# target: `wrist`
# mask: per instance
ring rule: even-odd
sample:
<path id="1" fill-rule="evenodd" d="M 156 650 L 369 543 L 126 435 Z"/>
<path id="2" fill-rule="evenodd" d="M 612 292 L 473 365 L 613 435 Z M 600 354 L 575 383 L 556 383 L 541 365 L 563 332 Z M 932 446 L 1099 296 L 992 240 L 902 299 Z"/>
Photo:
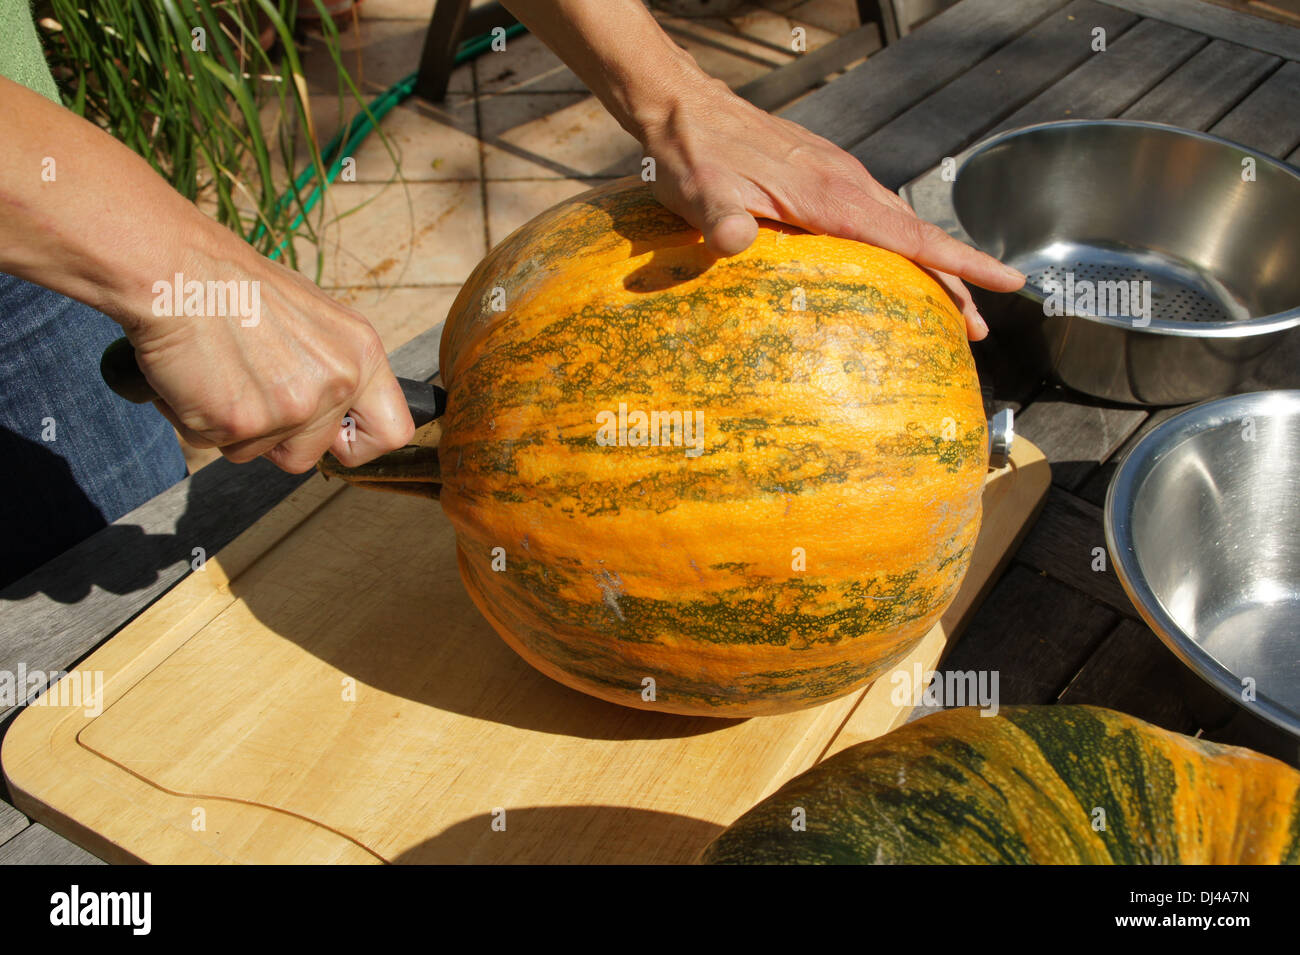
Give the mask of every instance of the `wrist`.
<path id="1" fill-rule="evenodd" d="M 201 289 L 202 314 L 206 314 L 209 287 L 219 294 L 221 305 L 228 311 L 227 299 L 237 305 L 240 286 L 227 284 L 245 282 L 256 278 L 262 257 L 238 236 L 194 208 L 193 213 L 172 224 L 164 235 L 155 237 L 151 255 L 136 260 L 132 267 L 124 268 L 109 292 L 107 307 L 101 308 L 118 322 L 127 336 L 133 339 L 154 337 L 162 328 L 175 327 L 177 319 L 190 316 L 196 306 L 195 289 Z M 233 288 L 234 296 L 226 295 Z"/>
<path id="2" fill-rule="evenodd" d="M 625 130 L 643 143 L 668 124 L 672 116 L 692 100 L 701 96 L 715 81 L 701 70 L 689 54 L 667 40 L 664 50 L 654 57 L 655 67 L 629 71 L 623 81 L 613 85 L 613 104 L 606 104 Z"/>

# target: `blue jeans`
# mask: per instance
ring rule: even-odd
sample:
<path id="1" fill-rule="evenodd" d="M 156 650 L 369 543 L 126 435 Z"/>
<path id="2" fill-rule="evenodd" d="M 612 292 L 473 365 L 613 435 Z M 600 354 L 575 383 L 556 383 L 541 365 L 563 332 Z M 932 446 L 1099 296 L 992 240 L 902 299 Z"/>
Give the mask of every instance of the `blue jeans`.
<path id="1" fill-rule="evenodd" d="M 186 466 L 172 428 L 152 405 L 133 405 L 111 393 L 99 374 L 99 359 L 106 345 L 122 335 L 118 326 L 101 312 L 49 290 L 0 272 L 0 537 L 0 587 L 11 583 L 184 478 Z"/>

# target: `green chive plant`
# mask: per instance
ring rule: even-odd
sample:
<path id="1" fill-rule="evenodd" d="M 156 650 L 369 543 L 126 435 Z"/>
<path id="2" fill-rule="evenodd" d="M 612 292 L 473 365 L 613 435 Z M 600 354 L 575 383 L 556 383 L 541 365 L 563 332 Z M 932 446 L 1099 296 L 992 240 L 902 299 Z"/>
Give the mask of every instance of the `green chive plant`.
<path id="1" fill-rule="evenodd" d="M 46 0 L 36 8 L 51 65 L 68 107 L 99 125 L 142 156 L 186 198 L 199 199 L 221 223 L 246 236 L 260 251 L 298 265 L 292 238 L 300 233 L 317 244 L 325 210 L 322 204 L 313 224 L 314 190 L 327 186 L 327 170 L 336 159 L 337 143 L 316 143 L 307 81 L 292 34 L 300 0 Z M 322 13 L 317 25 L 334 68 L 340 124 L 351 100 L 369 117 L 370 111 L 341 58 L 338 29 L 320 0 L 302 0 Z M 295 167 L 302 154 L 310 167 L 295 176 Z M 318 250 L 316 274 L 319 280 L 322 258 Z"/>

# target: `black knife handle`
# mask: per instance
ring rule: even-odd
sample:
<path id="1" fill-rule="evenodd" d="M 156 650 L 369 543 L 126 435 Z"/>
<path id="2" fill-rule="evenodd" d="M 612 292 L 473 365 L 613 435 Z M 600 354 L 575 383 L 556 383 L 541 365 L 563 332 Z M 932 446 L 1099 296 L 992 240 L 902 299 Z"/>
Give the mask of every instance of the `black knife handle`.
<path id="1" fill-rule="evenodd" d="M 100 369 L 103 380 L 115 393 L 129 401 L 138 404 L 147 403 L 156 400 L 158 396 L 143 374 L 138 365 L 134 348 L 127 338 L 119 338 L 107 346 L 101 358 Z"/>
<path id="2" fill-rule="evenodd" d="M 445 390 L 439 386 L 411 379 L 398 377 L 397 381 L 402 390 L 415 426 L 419 428 L 443 416 L 446 406 L 447 395 Z"/>
<path id="3" fill-rule="evenodd" d="M 134 348 L 126 338 L 120 338 L 108 345 L 101 358 L 100 370 L 104 381 L 119 396 L 134 403 L 140 404 L 157 400 L 159 396 L 147 380 L 139 367 Z M 416 427 L 420 427 L 442 416 L 446 406 L 446 392 L 441 387 L 412 379 L 397 378 Z"/>

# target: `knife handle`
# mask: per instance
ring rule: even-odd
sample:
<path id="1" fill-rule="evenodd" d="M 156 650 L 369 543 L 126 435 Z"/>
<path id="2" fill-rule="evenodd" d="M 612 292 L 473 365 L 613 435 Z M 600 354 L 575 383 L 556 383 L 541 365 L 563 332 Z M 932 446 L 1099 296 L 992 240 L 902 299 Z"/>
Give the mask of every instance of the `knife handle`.
<path id="1" fill-rule="evenodd" d="M 126 338 L 119 338 L 106 348 L 101 358 L 100 369 L 103 380 L 119 396 L 134 403 L 141 404 L 156 400 L 160 397 L 147 380 L 139 367 L 134 347 Z M 446 392 L 441 387 L 412 379 L 397 378 L 416 427 L 420 427 L 442 416 L 445 410 Z"/>

